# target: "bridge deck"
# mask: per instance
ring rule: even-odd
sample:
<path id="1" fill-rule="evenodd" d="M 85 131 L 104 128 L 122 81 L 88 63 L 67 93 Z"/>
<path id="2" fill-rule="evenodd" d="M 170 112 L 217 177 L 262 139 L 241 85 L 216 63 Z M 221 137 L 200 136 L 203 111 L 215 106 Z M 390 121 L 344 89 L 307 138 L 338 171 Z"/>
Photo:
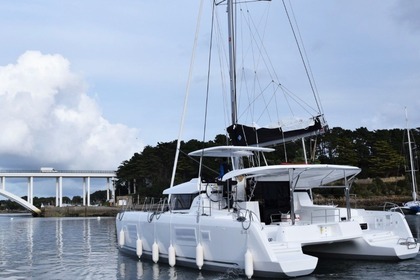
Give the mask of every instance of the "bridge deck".
<path id="1" fill-rule="evenodd" d="M 116 177 L 116 172 L 112 171 L 92 170 L 88 171 L 74 170 L 59 170 L 48 172 L 43 172 L 39 170 L 0 170 L 0 177 L 18 178 L 27 177 L 31 177 L 46 178 L 50 177 L 77 178 L 87 177 L 98 178 L 111 178 Z"/>

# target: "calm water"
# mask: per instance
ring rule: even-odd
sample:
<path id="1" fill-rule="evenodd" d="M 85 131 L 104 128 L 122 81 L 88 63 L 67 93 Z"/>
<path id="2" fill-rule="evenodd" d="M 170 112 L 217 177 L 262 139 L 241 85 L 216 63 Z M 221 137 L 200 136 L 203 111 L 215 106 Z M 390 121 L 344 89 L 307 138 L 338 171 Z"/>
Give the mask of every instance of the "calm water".
<path id="1" fill-rule="evenodd" d="M 243 277 L 239 277 L 235 271 L 228 271 L 224 273 L 200 272 L 196 270 L 177 267 L 172 268 L 165 264 L 156 264 L 146 261 L 142 262 L 118 252 L 115 231 L 115 223 L 113 218 L 35 218 L 25 215 L 0 215 L 0 279 L 148 279 L 169 279 L 173 280 L 196 279 L 247 279 Z M 420 274 L 420 254 L 416 259 L 400 262 L 339 261 L 333 260 L 320 260 L 317 268 L 312 275 L 298 279 L 417 279 Z M 406 216 L 415 237 L 420 238 L 420 216 Z"/>

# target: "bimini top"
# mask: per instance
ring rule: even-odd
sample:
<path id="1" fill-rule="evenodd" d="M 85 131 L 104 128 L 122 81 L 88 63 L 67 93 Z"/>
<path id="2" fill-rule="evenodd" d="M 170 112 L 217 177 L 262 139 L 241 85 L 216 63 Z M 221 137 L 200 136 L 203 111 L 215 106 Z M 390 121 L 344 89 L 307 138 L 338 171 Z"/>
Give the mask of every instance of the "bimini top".
<path id="1" fill-rule="evenodd" d="M 344 179 L 351 180 L 359 173 L 362 172 L 360 168 L 352 166 L 342 165 L 312 164 L 289 164 L 285 165 L 279 165 L 255 167 L 234 170 L 224 175 L 222 179 L 224 181 L 240 176 L 253 177 L 258 177 L 264 180 L 264 177 L 272 177 L 268 180 L 279 181 L 293 181 L 294 189 L 304 189 L 322 187 L 327 184 Z M 324 186 L 328 188 L 332 186 Z"/>
<path id="2" fill-rule="evenodd" d="M 236 157 L 251 156 L 255 152 L 272 152 L 276 149 L 263 147 L 240 146 L 216 146 L 212 147 L 206 148 L 191 152 L 187 155 L 191 156 L 195 156 L 200 157 L 200 156 L 207 157 Z"/>

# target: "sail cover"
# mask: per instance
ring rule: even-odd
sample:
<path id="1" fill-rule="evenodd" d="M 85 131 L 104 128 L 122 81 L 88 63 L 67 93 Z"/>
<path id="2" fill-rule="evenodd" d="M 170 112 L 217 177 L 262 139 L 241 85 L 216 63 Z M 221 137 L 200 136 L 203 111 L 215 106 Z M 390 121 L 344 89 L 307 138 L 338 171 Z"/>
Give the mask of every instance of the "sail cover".
<path id="1" fill-rule="evenodd" d="M 266 127 L 248 126 L 240 124 L 235 124 L 228 127 L 227 131 L 231 140 L 233 145 L 238 146 L 268 146 L 293 141 L 306 137 L 323 134 L 327 131 L 328 127 L 325 122 L 322 115 L 311 118 L 307 121 L 301 122 L 299 126 L 295 125 L 292 129 L 288 129 L 281 126 L 273 127 Z"/>

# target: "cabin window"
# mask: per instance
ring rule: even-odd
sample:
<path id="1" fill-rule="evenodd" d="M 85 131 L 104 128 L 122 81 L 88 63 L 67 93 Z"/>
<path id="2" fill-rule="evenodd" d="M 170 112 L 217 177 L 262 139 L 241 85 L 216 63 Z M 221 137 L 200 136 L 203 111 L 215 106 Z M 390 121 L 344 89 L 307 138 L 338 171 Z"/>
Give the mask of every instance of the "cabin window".
<path id="1" fill-rule="evenodd" d="M 174 210 L 186 210 L 190 209 L 192 203 L 194 198 L 198 195 L 196 194 L 175 194 L 171 195 L 171 209 Z"/>

